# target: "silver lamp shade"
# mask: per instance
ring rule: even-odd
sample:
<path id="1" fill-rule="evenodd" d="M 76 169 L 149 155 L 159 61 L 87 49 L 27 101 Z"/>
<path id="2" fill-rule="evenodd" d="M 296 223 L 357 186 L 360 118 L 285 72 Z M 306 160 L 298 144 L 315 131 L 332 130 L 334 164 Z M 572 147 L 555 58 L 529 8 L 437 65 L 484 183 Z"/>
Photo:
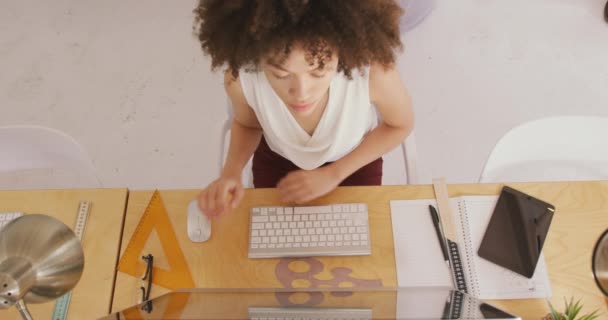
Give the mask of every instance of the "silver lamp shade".
<path id="1" fill-rule="evenodd" d="M 597 242 L 595 246 L 592 261 L 592 268 L 594 277 L 597 284 L 599 288 L 603 293 L 606 299 L 607 304 L 608 302 L 608 228 L 600 237 Z"/>
<path id="2" fill-rule="evenodd" d="M 0 308 L 8 308 L 16 304 L 23 317 L 27 319 L 31 318 L 24 303 L 41 303 L 56 299 L 68 292 L 79 282 L 84 266 L 84 254 L 80 241 L 71 229 L 57 219 L 45 215 L 31 214 L 17 218 L 0 230 Z"/>

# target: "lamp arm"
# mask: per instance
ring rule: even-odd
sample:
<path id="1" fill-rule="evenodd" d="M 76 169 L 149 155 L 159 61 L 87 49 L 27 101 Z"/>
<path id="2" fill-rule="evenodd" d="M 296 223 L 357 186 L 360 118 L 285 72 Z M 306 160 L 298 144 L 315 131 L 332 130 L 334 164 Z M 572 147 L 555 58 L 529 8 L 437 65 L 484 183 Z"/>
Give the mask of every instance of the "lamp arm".
<path id="1" fill-rule="evenodd" d="M 33 320 L 33 319 L 24 301 L 25 300 L 19 300 L 16 304 L 16 306 L 18 310 L 21 315 L 23 320 Z"/>

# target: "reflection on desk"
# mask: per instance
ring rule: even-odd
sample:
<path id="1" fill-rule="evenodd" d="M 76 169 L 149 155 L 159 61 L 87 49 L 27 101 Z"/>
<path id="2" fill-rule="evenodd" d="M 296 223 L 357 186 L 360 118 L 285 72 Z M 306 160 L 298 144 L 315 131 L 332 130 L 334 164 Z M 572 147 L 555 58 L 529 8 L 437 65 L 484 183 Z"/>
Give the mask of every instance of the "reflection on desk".
<path id="1" fill-rule="evenodd" d="M 202 289 L 182 290 L 164 295 L 151 301 L 154 310 L 149 313 L 141 311 L 141 305 L 137 305 L 107 317 L 101 320 L 124 319 L 266 319 L 297 319 L 301 320 L 312 319 L 381 319 L 479 319 L 514 320 L 518 318 L 458 291 L 454 291 L 444 288 L 380 288 L 367 290 L 327 289 L 290 289 Z"/>

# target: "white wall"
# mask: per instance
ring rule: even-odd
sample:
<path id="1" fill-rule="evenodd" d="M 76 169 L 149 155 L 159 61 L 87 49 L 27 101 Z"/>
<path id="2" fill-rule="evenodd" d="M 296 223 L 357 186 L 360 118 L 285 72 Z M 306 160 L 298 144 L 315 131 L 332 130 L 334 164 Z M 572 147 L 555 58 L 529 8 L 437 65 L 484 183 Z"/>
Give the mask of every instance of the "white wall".
<path id="1" fill-rule="evenodd" d="M 180 1 L 0 0 L 0 124 L 37 124 L 57 128 L 73 136 L 83 144 L 95 162 L 105 186 L 139 189 L 158 188 L 199 188 L 216 177 L 220 129 L 226 114 L 221 75 L 209 71 L 209 60 L 202 55 L 197 42 L 191 35 L 193 1 Z M 475 182 L 488 154 L 500 135 L 520 122 L 549 115 L 584 114 L 608 115 L 608 25 L 602 21 L 603 0 L 436 0 L 436 8 L 425 22 L 404 36 L 407 48 L 400 60 L 402 74 L 415 102 L 417 140 L 421 181 L 428 184 L 434 176 L 446 176 L 449 182 Z"/>

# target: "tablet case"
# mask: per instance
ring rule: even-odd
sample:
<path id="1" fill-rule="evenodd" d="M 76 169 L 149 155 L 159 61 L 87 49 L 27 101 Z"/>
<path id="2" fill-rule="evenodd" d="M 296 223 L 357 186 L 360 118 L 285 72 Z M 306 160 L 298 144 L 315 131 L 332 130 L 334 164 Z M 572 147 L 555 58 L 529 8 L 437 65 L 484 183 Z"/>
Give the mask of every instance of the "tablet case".
<path id="1" fill-rule="evenodd" d="M 504 186 L 495 208 L 478 251 L 479 256 L 492 262 L 529 278 L 533 276 L 537 264 L 555 211 L 554 206 L 512 188 Z"/>

